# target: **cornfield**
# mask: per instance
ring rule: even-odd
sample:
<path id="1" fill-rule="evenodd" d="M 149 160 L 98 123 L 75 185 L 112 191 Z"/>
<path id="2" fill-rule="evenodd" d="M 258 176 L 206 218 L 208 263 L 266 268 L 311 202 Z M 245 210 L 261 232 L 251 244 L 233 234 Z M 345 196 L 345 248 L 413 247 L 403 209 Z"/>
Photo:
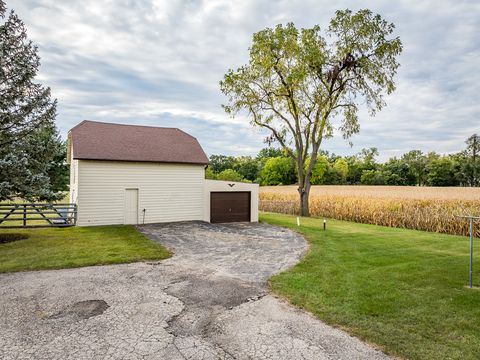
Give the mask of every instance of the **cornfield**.
<path id="1" fill-rule="evenodd" d="M 310 198 L 310 211 L 312 216 L 321 217 L 387 226 L 461 235 L 468 235 L 468 222 L 455 216 L 460 215 L 471 215 L 480 216 L 480 188 L 430 188 L 408 187 L 368 186 L 314 186 L 311 191 Z M 299 214 L 299 198 L 295 186 L 280 186 L 278 187 L 262 187 L 260 193 L 260 209 L 264 211 L 292 214 Z M 476 225 L 476 237 L 480 236 L 480 224 Z"/>

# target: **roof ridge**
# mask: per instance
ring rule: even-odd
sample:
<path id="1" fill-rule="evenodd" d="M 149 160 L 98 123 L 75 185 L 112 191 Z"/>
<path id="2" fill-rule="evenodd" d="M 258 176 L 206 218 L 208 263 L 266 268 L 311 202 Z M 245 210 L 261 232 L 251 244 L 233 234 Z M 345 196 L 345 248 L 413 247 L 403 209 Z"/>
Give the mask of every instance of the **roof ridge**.
<path id="1" fill-rule="evenodd" d="M 90 121 L 88 120 L 82 120 L 82 121 L 73 127 L 68 131 L 68 133 L 72 133 L 70 132 L 86 122 Z"/>
<path id="2" fill-rule="evenodd" d="M 168 129 L 177 130 L 191 136 L 191 135 L 176 127 L 166 127 L 162 126 L 146 125 L 126 124 L 121 123 L 107 122 L 103 121 L 89 120 L 85 119 L 71 129 L 72 130 L 77 127 L 87 122 L 92 123 L 102 124 L 120 126 L 136 127 L 153 128 Z"/>

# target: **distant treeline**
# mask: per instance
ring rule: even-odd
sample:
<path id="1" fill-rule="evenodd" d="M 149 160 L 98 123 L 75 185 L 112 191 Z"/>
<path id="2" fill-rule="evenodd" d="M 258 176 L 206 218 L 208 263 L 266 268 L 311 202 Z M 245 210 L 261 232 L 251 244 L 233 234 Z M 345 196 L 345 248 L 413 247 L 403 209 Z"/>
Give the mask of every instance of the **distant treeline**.
<path id="1" fill-rule="evenodd" d="M 394 157 L 383 163 L 377 162 L 376 157 L 380 154 L 376 148 L 364 149 L 356 155 L 343 157 L 325 151 L 321 152 L 313 171 L 311 181 L 312 185 L 353 185 L 357 184 L 370 185 L 451 186 L 480 186 L 480 162 L 478 158 L 480 147 L 480 136 L 472 135 L 466 142 L 466 149 L 458 153 L 446 155 L 440 155 L 434 152 L 424 153 L 418 150 L 412 150 L 399 157 Z M 294 160 L 286 155 L 283 150 L 274 148 L 264 148 L 255 157 L 247 156 L 236 157 L 221 155 L 210 155 L 210 163 L 206 172 L 206 177 L 210 179 L 257 182 L 263 185 L 288 185 L 297 183 L 297 177 Z"/>

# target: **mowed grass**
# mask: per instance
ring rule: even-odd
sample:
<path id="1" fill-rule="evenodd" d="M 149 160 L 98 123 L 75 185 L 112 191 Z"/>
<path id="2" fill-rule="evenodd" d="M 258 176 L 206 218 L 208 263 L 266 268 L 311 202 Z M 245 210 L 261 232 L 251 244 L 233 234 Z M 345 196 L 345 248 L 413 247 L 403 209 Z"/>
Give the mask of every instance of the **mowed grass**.
<path id="1" fill-rule="evenodd" d="M 480 355 L 480 289 L 468 289 L 469 239 L 464 237 L 332 220 L 328 220 L 327 230 L 323 231 L 323 219 L 301 218 L 301 226 L 297 228 L 295 216 L 267 213 L 262 213 L 261 221 L 291 228 L 301 233 L 309 240 L 310 249 L 304 260 L 290 270 L 275 276 L 270 281 L 272 289 L 292 303 L 309 311 L 329 324 L 340 327 L 366 341 L 377 345 L 388 354 L 409 359 L 478 359 Z M 474 257 L 474 285 L 480 286 L 480 251 Z"/>
<path id="2" fill-rule="evenodd" d="M 13 233 L 28 234 L 29 238 L 8 243 L 0 244 L 0 273 L 7 272 L 32 270 L 70 268 L 94 265 L 99 265 L 125 263 L 140 261 L 165 259 L 171 255 L 165 248 L 144 236 L 132 226 L 117 226 L 79 227 L 61 228 L 24 229 L 0 230 L 0 234 Z"/>

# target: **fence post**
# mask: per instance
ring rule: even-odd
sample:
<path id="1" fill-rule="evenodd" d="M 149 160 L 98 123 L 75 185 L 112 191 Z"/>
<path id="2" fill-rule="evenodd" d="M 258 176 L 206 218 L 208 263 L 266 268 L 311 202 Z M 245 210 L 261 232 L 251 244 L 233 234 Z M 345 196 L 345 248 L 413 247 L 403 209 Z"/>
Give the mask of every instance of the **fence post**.
<path id="1" fill-rule="evenodd" d="M 26 221 L 27 215 L 26 206 L 24 203 L 23 208 L 23 226 L 26 227 L 27 219 Z"/>
<path id="2" fill-rule="evenodd" d="M 474 230 L 474 226 L 473 224 L 475 220 L 480 220 L 480 217 L 476 216 L 456 216 L 456 217 L 465 219 L 469 220 L 469 231 L 470 243 L 469 274 L 469 287 L 473 289 L 473 248 Z"/>
<path id="3" fill-rule="evenodd" d="M 469 218 L 470 222 L 470 228 L 469 226 L 470 233 L 470 266 L 469 283 L 471 289 L 473 286 L 473 218 L 471 217 Z"/>
<path id="4" fill-rule="evenodd" d="M 78 208 L 77 204 L 74 204 L 74 223 L 75 227 L 77 223 L 77 218 Z"/>

